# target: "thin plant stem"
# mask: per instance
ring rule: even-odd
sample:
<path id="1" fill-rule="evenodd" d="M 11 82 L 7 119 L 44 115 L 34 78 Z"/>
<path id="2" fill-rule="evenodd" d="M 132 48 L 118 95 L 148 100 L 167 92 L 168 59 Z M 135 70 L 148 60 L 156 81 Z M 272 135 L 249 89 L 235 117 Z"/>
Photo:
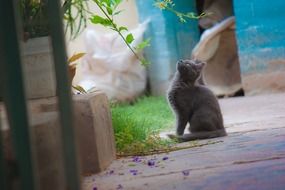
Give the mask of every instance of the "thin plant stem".
<path id="1" fill-rule="evenodd" d="M 171 12 L 172 12 L 177 15 L 180 15 L 187 18 L 194 19 L 198 19 L 208 15 L 210 14 L 202 13 L 199 15 L 195 16 L 194 14 L 190 16 L 184 13 L 179 12 L 171 8 L 167 7 L 165 7 L 165 9 Z"/>
<path id="2" fill-rule="evenodd" d="M 122 38 L 124 42 L 136 57 L 136 58 L 142 62 L 142 60 L 130 45 L 126 40 L 125 38 L 116 25 L 115 23 L 114 25 L 113 19 L 109 17 L 109 16 L 106 12 L 99 4 L 97 0 L 93 0 L 102 12 L 111 23 L 113 28 L 112 29 L 118 33 L 121 38 Z"/>

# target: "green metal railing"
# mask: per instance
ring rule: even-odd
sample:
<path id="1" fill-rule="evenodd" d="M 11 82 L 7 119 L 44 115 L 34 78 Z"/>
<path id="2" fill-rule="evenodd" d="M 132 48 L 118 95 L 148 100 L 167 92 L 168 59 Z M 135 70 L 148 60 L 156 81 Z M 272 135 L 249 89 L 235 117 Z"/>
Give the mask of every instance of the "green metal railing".
<path id="1" fill-rule="evenodd" d="M 6 164 L 4 158 L 4 153 L 2 148 L 3 146 L 2 147 L 2 142 L 1 129 L 0 131 L 0 189 L 6 190 L 7 189 L 8 189 L 7 173 Z M 0 130 L 1 128 L 1 121 L 0 123 Z"/>
<path id="2" fill-rule="evenodd" d="M 28 189 L 33 190 L 34 188 L 33 174 L 31 152 L 30 140 L 28 126 L 29 126 L 28 121 L 27 115 L 26 100 L 25 96 L 21 65 L 21 59 L 18 36 L 18 21 L 16 17 L 13 1 L 7 1 L 3 0 L 1 3 L 1 18 L 0 16 L 1 22 L 0 21 L 2 41 L 3 55 L 4 60 L 1 60 L 1 72 L 3 83 L 3 95 L 7 111 L 16 158 L 19 166 L 19 171 L 21 178 L 21 184 L 24 189 Z"/>
<path id="3" fill-rule="evenodd" d="M 0 62 L 0 78 L 3 85 L 1 90 L 8 117 L 9 124 L 13 141 L 13 147 L 15 151 L 21 185 L 21 189 L 26 190 L 32 190 L 36 189 L 36 183 L 34 169 L 33 170 L 34 162 L 31 150 L 31 142 L 29 130 L 29 124 L 22 70 L 21 50 L 19 44 L 19 31 L 20 26 L 19 11 L 16 7 L 20 1 L 14 0 L 0 0 L 0 49 L 1 53 Z M 62 17 L 59 0 L 48 1 L 48 10 L 50 22 L 51 37 L 56 76 L 61 128 L 64 161 L 65 165 L 65 182 L 68 190 L 80 190 L 79 174 L 76 157 L 76 152 L 73 129 L 71 96 L 70 87 L 67 69 L 67 59 L 65 46 L 65 42 L 62 24 Z M 0 189 L 3 190 L 9 189 L 7 172 L 3 152 L 3 147 L 0 140 Z M 0 134 L 1 137 L 1 129 Z"/>
<path id="4" fill-rule="evenodd" d="M 69 81 L 67 63 L 67 58 L 65 46 L 65 41 L 63 29 L 62 24 L 62 17 L 60 5 L 60 0 L 49 0 L 48 3 L 48 10 L 50 17 L 50 24 L 52 43 L 55 67 L 56 72 L 57 90 L 59 102 L 59 107 L 61 122 L 61 130 L 63 145 L 64 156 L 66 183 L 68 185 L 68 189 L 73 190 L 80 190 L 79 175 L 77 166 L 74 136 L 73 125 L 73 115 L 71 102 L 71 89 Z"/>

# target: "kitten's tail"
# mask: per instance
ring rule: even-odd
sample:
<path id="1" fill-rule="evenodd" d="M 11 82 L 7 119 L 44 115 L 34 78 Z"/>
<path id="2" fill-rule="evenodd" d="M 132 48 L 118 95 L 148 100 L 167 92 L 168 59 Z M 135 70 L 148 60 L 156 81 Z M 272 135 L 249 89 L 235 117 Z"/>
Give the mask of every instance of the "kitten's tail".
<path id="1" fill-rule="evenodd" d="M 178 140 L 180 142 L 184 142 L 196 140 L 200 139 L 204 139 L 220 137 L 228 135 L 224 129 L 219 129 L 221 130 L 211 131 L 200 132 L 185 134 L 181 136 L 172 135 L 168 135 L 170 138 Z"/>

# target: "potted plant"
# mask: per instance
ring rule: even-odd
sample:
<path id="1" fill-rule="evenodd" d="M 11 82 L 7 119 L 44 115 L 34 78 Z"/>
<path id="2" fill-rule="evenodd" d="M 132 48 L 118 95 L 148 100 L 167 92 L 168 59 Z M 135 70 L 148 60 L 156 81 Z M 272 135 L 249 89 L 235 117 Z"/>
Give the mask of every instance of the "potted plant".
<path id="1" fill-rule="evenodd" d="M 23 69 L 25 81 L 26 86 L 27 98 L 31 99 L 38 98 L 44 98 L 54 96 L 56 95 L 56 88 L 53 65 L 52 53 L 49 42 L 49 32 L 46 5 L 46 1 L 42 0 L 22 0 L 20 6 L 21 10 L 21 14 L 23 26 L 23 41 L 22 45 L 23 57 Z"/>

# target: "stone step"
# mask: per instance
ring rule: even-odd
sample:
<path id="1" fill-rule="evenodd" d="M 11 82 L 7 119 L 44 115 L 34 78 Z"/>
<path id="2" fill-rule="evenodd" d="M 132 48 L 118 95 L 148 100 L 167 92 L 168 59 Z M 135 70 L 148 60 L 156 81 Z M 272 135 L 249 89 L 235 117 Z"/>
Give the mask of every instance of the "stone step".
<path id="1" fill-rule="evenodd" d="M 114 136 L 111 119 L 111 115 L 108 100 L 105 94 L 100 92 L 99 92 L 89 94 L 79 95 L 73 95 L 75 136 L 77 140 L 78 150 L 78 158 L 81 170 L 81 175 L 89 175 L 100 172 L 107 168 L 116 157 L 115 150 Z M 36 159 L 36 170 L 38 174 L 41 189 L 63 189 L 63 167 L 59 113 L 57 111 L 57 97 L 43 99 L 31 100 L 28 101 L 31 129 L 32 127 L 31 134 L 33 145 L 34 155 Z M 12 150 L 12 142 L 10 136 L 10 132 L 3 104 L 0 107 L 2 126 L 2 133 L 4 137 L 4 148 L 6 159 L 10 161 L 14 161 L 15 157 Z"/>

